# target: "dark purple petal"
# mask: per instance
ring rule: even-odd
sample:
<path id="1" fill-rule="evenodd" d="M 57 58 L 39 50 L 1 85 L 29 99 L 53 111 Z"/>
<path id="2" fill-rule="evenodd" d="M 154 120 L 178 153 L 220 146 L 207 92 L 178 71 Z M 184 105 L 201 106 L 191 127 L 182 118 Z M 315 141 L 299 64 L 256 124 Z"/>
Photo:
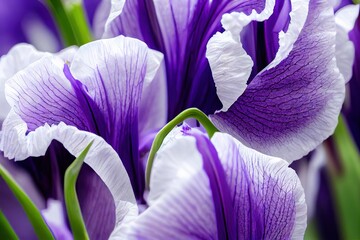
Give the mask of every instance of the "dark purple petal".
<path id="1" fill-rule="evenodd" d="M 78 88 L 86 89 L 83 100 L 89 103 L 89 108 L 95 120 L 97 133 L 105 139 L 118 153 L 129 175 L 137 197 L 141 197 L 144 186 L 138 150 L 138 134 L 139 130 L 138 123 L 140 103 L 143 91 L 143 87 L 146 81 L 151 81 L 156 74 L 160 63 L 158 60 L 159 55 L 149 50 L 145 44 L 137 40 L 123 37 L 113 38 L 90 43 L 80 47 L 71 64 L 70 70 L 74 77 L 80 81 L 83 86 Z"/>
<path id="2" fill-rule="evenodd" d="M 309 13 L 305 25 L 288 57 L 275 66 L 259 73 L 248 86 L 244 93 L 226 112 L 213 115 L 212 119 L 218 128 L 235 136 L 247 145 L 269 155 L 279 156 L 289 160 L 298 159 L 311 150 L 332 133 L 337 123 L 337 119 L 344 97 L 344 81 L 336 66 L 335 53 L 335 26 L 333 12 L 326 1 L 311 0 L 309 8 Z"/>
<path id="3" fill-rule="evenodd" d="M 196 145 L 199 151 L 202 156 L 203 163 L 203 167 L 209 179 L 215 210 L 218 234 L 218 239 L 235 239 L 236 233 L 235 223 L 235 219 L 233 213 L 232 201 L 230 193 L 229 185 L 228 185 L 224 170 L 222 166 L 215 148 L 206 135 L 202 134 L 189 134 L 193 135 L 196 139 Z"/>

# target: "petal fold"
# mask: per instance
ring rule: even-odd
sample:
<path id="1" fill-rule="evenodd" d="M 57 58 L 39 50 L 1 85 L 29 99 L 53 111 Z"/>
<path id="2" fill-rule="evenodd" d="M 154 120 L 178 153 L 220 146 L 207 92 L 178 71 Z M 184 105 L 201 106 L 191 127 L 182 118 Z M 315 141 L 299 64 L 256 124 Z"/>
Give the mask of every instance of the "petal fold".
<path id="1" fill-rule="evenodd" d="M 52 140 L 56 140 L 63 144 L 66 149 L 76 158 L 90 142 L 94 142 L 84 162 L 90 166 L 106 185 L 110 191 L 114 201 L 116 215 L 114 230 L 115 233 L 121 225 L 131 220 L 136 216 L 138 211 L 134 195 L 129 178 L 123 165 L 117 154 L 110 145 L 109 145 L 101 138 L 91 133 L 79 130 L 75 127 L 66 125 L 62 121 L 57 125 L 50 126 L 46 124 L 28 133 L 27 125 L 12 109 L 3 124 L 2 137 L 0 140 L 0 148 L 4 153 L 5 156 L 18 160 L 22 160 L 32 156 L 40 156 L 44 155 Z M 100 221 L 100 219 L 93 219 L 93 221 Z"/>
<path id="2" fill-rule="evenodd" d="M 260 72 L 251 82 L 245 91 L 227 112 L 223 112 L 211 116 L 212 120 L 220 130 L 230 133 L 246 145 L 270 155 L 280 157 L 290 161 L 300 158 L 318 145 L 332 133 L 337 123 L 337 119 L 344 99 L 344 80 L 336 65 L 335 50 L 335 35 L 336 31 L 333 11 L 325 0 L 311 0 L 309 6 L 309 13 L 305 24 L 291 51 L 287 57 L 274 67 Z"/>

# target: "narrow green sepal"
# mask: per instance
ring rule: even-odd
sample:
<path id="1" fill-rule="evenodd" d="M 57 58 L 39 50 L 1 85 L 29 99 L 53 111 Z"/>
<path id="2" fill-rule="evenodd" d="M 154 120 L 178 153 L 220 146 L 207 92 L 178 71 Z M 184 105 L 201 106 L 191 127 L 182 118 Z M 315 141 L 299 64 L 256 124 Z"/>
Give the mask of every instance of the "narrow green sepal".
<path id="1" fill-rule="evenodd" d="M 50 239 L 54 239 L 54 238 L 51 232 L 41 214 L 39 210 L 36 206 L 28 196 L 21 188 L 11 176 L 9 172 L 0 164 L 0 173 L 1 177 L 2 177 L 21 205 L 34 229 L 35 232 L 39 239 L 43 239 L 45 240 Z"/>
<path id="2" fill-rule="evenodd" d="M 89 238 L 83 218 L 81 210 L 76 191 L 76 182 L 84 160 L 89 151 L 90 147 L 92 146 L 93 142 L 91 142 L 83 151 L 79 156 L 67 169 L 65 173 L 64 184 L 64 188 L 65 202 L 68 216 L 73 235 L 74 239 L 89 239 Z"/>
<path id="3" fill-rule="evenodd" d="M 15 240 L 19 239 L 19 238 L 13 229 L 6 217 L 0 209 L 0 230 L 1 228 L 0 235 L 0 239 Z"/>
<path id="4" fill-rule="evenodd" d="M 150 179 L 152 167 L 155 155 L 161 146 L 165 138 L 171 131 L 174 128 L 185 120 L 191 118 L 198 120 L 199 122 L 205 129 L 210 138 L 217 132 L 219 131 L 202 111 L 196 108 L 190 108 L 185 110 L 178 115 L 161 129 L 157 134 L 153 142 L 149 155 L 146 170 L 146 187 L 149 188 Z"/>

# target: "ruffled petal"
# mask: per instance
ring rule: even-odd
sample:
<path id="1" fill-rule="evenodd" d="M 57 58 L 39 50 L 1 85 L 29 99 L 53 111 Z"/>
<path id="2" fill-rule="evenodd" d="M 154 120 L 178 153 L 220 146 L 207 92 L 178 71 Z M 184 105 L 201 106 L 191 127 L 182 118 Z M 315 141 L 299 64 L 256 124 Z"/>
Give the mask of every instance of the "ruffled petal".
<path id="1" fill-rule="evenodd" d="M 254 11 L 249 15 L 242 13 L 225 14 L 222 21 L 225 32 L 222 33 L 218 32 L 208 41 L 206 55 L 212 71 L 212 75 L 215 83 L 217 94 L 223 106 L 221 111 L 227 111 L 228 109 L 246 89 L 247 83 L 253 67 L 253 62 L 250 56 L 245 51 L 242 46 L 240 35 L 243 28 L 253 20 L 263 21 L 271 16 L 276 1 L 266 1 L 265 7 L 261 13 Z"/>
<path id="2" fill-rule="evenodd" d="M 299 179 L 294 170 L 290 169 L 286 161 L 273 157 L 267 156 L 245 146 L 229 135 L 222 133 L 216 133 L 211 140 L 215 147 L 218 153 L 225 171 L 228 183 L 230 187 L 233 201 L 234 213 L 237 220 L 237 239 L 303 239 L 306 227 L 306 207 L 304 191 L 302 187 Z"/>
<path id="3" fill-rule="evenodd" d="M 335 27 L 333 11 L 325 1 L 311 0 L 309 7 L 309 13 L 305 24 L 289 55 L 277 65 L 258 74 L 248 86 L 244 93 L 227 111 L 211 116 L 216 126 L 223 131 L 230 133 L 248 146 L 270 155 L 281 157 L 289 161 L 300 158 L 314 148 L 332 133 L 337 123 L 337 119 L 344 97 L 344 81 L 336 65 L 335 52 Z"/>

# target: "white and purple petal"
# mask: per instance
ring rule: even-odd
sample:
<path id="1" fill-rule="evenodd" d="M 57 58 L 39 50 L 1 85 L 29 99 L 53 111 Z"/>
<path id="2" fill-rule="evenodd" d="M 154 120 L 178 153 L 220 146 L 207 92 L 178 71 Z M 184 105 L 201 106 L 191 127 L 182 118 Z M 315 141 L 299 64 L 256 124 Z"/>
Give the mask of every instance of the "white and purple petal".
<path id="1" fill-rule="evenodd" d="M 19 44 L 15 46 L 9 51 L 7 55 L 2 56 L 0 60 L 0 101 L 1 105 L 0 114 L 0 122 L 3 121 L 10 110 L 10 107 L 5 98 L 5 82 L 9 79 L 19 71 L 25 68 L 29 65 L 43 57 L 47 55 L 46 53 L 37 51 L 34 47 L 28 44 Z"/>
<path id="2" fill-rule="evenodd" d="M 141 180 L 141 170 L 138 163 L 138 134 L 142 136 L 148 131 L 159 128 L 166 122 L 166 103 L 164 79 L 161 69 L 162 54 L 149 50 L 145 44 L 137 40 L 120 36 L 116 38 L 96 41 L 82 46 L 78 49 L 69 49 L 58 56 L 48 56 L 19 72 L 6 83 L 7 99 L 10 105 L 14 110 L 27 124 L 29 131 L 33 131 L 44 124 L 56 124 L 63 122 L 83 130 L 95 133 L 104 138 L 118 153 L 128 171 L 138 197 L 142 194 L 143 184 Z M 152 92 L 153 88 L 157 88 L 157 95 Z"/>
<path id="3" fill-rule="evenodd" d="M 337 119 L 344 97 L 344 80 L 336 65 L 335 50 L 335 37 L 336 31 L 334 18 L 332 10 L 326 1 L 311 0 L 309 6 L 309 12 L 304 26 L 289 55 L 274 67 L 260 72 L 251 82 L 245 91 L 234 104 L 230 107 L 228 111 L 210 116 L 220 130 L 230 133 L 246 145 L 270 155 L 281 157 L 289 161 L 300 158 L 314 148 L 332 133 L 337 123 Z"/>
<path id="4" fill-rule="evenodd" d="M 206 113 L 212 113 L 221 108 L 221 103 L 218 99 L 209 64 L 205 56 L 207 42 L 213 34 L 222 29 L 220 22 L 221 18 L 224 13 L 236 11 L 243 12 L 248 15 L 254 10 L 261 13 L 265 6 L 265 1 L 238 1 L 218 0 L 214 1 L 202 0 L 174 1 L 165 0 L 147 1 L 136 0 L 138 1 L 126 1 L 120 15 L 115 19 L 111 13 L 107 23 L 109 26 L 105 36 L 114 36 L 123 34 L 144 40 L 149 46 L 164 53 L 167 73 L 168 95 L 168 119 L 171 119 L 183 110 L 190 107 L 198 107 Z"/>
<path id="5" fill-rule="evenodd" d="M 57 125 L 45 125 L 37 128 L 33 131 L 29 132 L 26 122 L 12 110 L 4 122 L 2 132 L 5 137 L 1 138 L 0 149 L 4 151 L 5 156 L 19 160 L 23 160 L 31 156 L 43 156 L 53 139 L 63 144 L 66 149 L 76 158 L 90 142 L 94 141 L 85 161 L 107 187 L 111 194 L 111 199 L 107 199 L 102 196 L 98 197 L 94 195 L 86 203 L 84 207 L 80 204 L 85 210 L 84 214 L 86 226 L 103 226 L 104 223 L 112 224 L 113 233 L 119 230 L 122 224 L 132 220 L 137 215 L 138 211 L 134 195 L 129 178 L 122 163 L 114 149 L 101 138 L 94 134 L 76 129 L 76 127 L 67 125 L 61 122 Z M 98 214 L 94 214 L 94 207 L 98 207 L 96 203 L 103 204 L 101 201 L 107 201 L 107 205 L 114 205 L 116 219 L 113 223 L 109 218 L 109 214 L 101 214 L 109 209 L 102 208 L 97 209 Z M 102 229 L 88 227 L 89 235 L 95 237 L 106 237 Z M 91 212 L 86 211 L 86 204 L 92 204 L 93 207 Z M 87 181 L 93 181 L 93 177 L 88 177 Z M 101 189 L 97 188 L 97 193 L 101 193 Z M 96 216 L 104 216 L 101 218 L 93 218 Z"/>
<path id="6" fill-rule="evenodd" d="M 211 140 L 203 134 L 186 126 L 174 130 L 166 139 L 156 155 L 152 171 L 148 199 L 149 207 L 132 222 L 125 226 L 122 233 L 117 236 L 121 239 L 155 239 L 160 238 L 193 239 L 298 239 L 303 237 L 306 225 L 306 207 L 303 189 L 295 172 L 289 168 L 286 161 L 265 155 L 246 147 L 229 135 L 217 132 Z"/>
<path id="7" fill-rule="evenodd" d="M 237 221 L 237 239 L 303 239 L 306 227 L 307 211 L 304 192 L 299 179 L 294 170 L 290 169 L 287 162 L 281 159 L 265 155 L 245 146 L 229 135 L 222 133 L 215 133 L 211 141 L 214 145 L 218 153 L 225 171 L 233 202 L 234 211 Z"/>

